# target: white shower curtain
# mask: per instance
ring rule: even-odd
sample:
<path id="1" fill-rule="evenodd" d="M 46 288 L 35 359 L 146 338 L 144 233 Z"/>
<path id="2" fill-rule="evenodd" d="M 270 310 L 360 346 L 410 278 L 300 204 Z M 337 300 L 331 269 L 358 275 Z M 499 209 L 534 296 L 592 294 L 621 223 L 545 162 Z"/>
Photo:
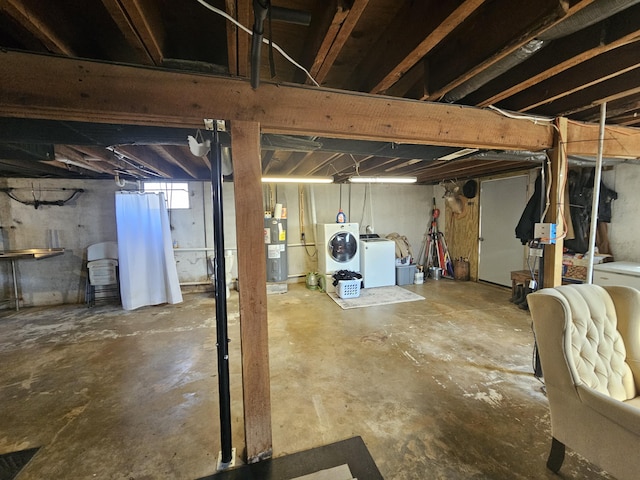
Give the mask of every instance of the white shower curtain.
<path id="1" fill-rule="evenodd" d="M 123 309 L 132 310 L 142 306 L 166 303 L 174 304 L 182 302 L 182 298 L 172 246 L 168 214 L 163 194 L 116 192 L 116 217 L 118 244 L 120 286 Z"/>

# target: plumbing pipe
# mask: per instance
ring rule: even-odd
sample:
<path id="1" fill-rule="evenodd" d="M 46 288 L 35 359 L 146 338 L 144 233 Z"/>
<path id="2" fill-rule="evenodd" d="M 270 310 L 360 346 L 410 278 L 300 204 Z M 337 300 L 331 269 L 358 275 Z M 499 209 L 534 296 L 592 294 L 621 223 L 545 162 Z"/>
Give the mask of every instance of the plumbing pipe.
<path id="1" fill-rule="evenodd" d="M 271 6 L 272 21 L 278 21 L 293 24 L 305 26 L 310 26 L 312 15 L 308 12 L 291 9 L 285 7 Z"/>
<path id="2" fill-rule="evenodd" d="M 591 284 L 593 277 L 593 269 L 595 249 L 598 212 L 600 193 L 602 165 L 604 134 L 606 118 L 606 102 L 601 103 L 597 159 L 595 170 L 594 185 L 594 189 L 592 201 L 592 205 L 590 231 L 588 255 L 588 262 L 586 283 Z"/>
<path id="3" fill-rule="evenodd" d="M 260 79 L 261 48 L 264 32 L 264 21 L 267 15 L 269 6 L 269 0 L 253 0 L 254 18 L 251 55 L 251 85 L 253 89 L 258 88 Z"/>
<path id="4" fill-rule="evenodd" d="M 318 237 L 317 234 L 317 219 L 316 206 L 314 190 L 314 186 L 311 184 L 308 185 L 309 193 L 308 197 L 310 203 L 311 217 L 312 227 L 314 235 L 313 240 L 315 244 Z"/>

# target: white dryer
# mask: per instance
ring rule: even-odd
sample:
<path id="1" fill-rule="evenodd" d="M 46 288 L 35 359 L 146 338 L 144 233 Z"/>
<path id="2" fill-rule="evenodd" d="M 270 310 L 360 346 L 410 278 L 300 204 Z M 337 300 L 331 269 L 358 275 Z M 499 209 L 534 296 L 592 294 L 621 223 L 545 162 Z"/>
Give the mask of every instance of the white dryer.
<path id="1" fill-rule="evenodd" d="M 347 270 L 356 272 L 360 272 L 359 237 L 359 225 L 356 223 L 332 223 L 330 224 L 317 224 L 317 231 L 318 269 L 321 274 L 331 274 L 339 270 Z"/>

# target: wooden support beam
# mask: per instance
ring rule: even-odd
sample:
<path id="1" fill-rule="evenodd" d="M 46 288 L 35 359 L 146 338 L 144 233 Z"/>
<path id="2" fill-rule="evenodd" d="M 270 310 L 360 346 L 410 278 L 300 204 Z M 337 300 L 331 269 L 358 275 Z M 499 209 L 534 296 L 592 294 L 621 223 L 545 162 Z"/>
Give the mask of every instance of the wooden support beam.
<path id="1" fill-rule="evenodd" d="M 243 233 L 237 237 L 238 257 L 238 276 L 240 284 L 239 298 L 242 362 L 244 418 L 247 461 L 253 463 L 271 457 L 272 449 L 270 386 L 266 285 L 266 260 L 264 250 L 264 231 L 263 220 L 264 216 L 261 181 L 260 138 L 260 126 L 257 122 L 234 121 L 231 125 L 235 191 L 243 194 L 235 194 L 236 222 L 236 230 Z"/>
<path id="2" fill-rule="evenodd" d="M 565 190 L 567 186 L 568 164 L 566 139 L 568 135 L 567 119 L 560 117 L 557 121 L 558 130 L 555 137 L 554 148 L 551 155 L 551 174 L 546 181 L 551 182 L 550 203 L 544 222 L 556 224 L 556 237 L 562 237 L 564 230 L 564 220 L 569 213 L 569 208 L 565 209 Z M 545 288 L 558 286 L 562 284 L 562 274 L 563 238 L 557 238 L 555 244 L 546 245 L 544 252 L 544 275 L 543 284 Z"/>
<path id="3" fill-rule="evenodd" d="M 4 68 L 0 70 L 0 116 L 166 126 L 185 128 L 201 128 L 203 118 L 217 118 L 258 122 L 265 133 L 286 133 L 310 135 L 325 135 L 329 137 L 482 148 L 540 150 L 551 146 L 553 136 L 552 127 L 521 120 L 514 120 L 486 110 L 455 105 L 430 103 L 330 90 L 314 87 L 280 85 L 264 82 L 254 91 L 246 80 L 112 64 L 99 62 L 6 51 L 0 51 L 0 62 Z"/>
<path id="4" fill-rule="evenodd" d="M 282 133 L 402 143 L 510 150 L 538 151 L 551 148 L 553 144 L 553 128 L 548 125 L 510 118 L 489 110 L 448 104 L 422 102 L 375 95 L 358 94 L 314 87 L 281 85 L 265 82 L 256 90 L 245 80 L 112 64 L 108 63 L 31 54 L 2 50 L 0 57 L 0 116 L 105 123 L 201 128 L 203 118 L 217 118 L 261 123 L 263 133 Z M 639 156 L 640 138 L 636 129 L 607 126 L 604 157 Z M 575 123 L 569 130 L 569 153 L 591 155 L 597 154 L 597 142 L 575 143 L 591 135 L 593 126 Z"/>
<path id="5" fill-rule="evenodd" d="M 636 128 L 631 128 L 618 125 L 606 125 L 604 137 L 604 157 L 623 158 L 636 158 L 640 157 L 640 130 Z M 599 128 L 598 124 L 577 122 L 568 120 L 567 149 L 567 155 L 586 155 L 593 156 L 597 155 L 597 149 L 599 134 Z"/>

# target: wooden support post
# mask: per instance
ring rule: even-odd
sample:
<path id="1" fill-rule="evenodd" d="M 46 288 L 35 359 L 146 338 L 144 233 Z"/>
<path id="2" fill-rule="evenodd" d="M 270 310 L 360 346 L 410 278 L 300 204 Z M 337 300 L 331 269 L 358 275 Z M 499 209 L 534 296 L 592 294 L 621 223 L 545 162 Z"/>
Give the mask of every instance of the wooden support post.
<path id="1" fill-rule="evenodd" d="M 247 463 L 254 463 L 272 456 L 272 442 L 270 392 L 266 283 L 266 260 L 264 250 L 264 214 L 261 183 L 260 136 L 260 124 L 256 122 L 233 121 L 231 127 L 231 139 L 234 176 L 237 241 L 238 252 L 237 259 L 238 269 L 241 341 L 245 437 Z"/>
<path id="2" fill-rule="evenodd" d="M 568 165 L 567 158 L 567 119 L 560 116 L 557 120 L 557 130 L 555 135 L 554 146 L 551 157 L 551 175 L 546 182 L 551 182 L 550 203 L 544 222 L 556 223 L 556 238 L 556 244 L 545 245 L 544 260 L 544 277 L 543 284 L 544 288 L 562 285 L 562 266 L 564 221 L 565 215 L 569 215 L 569 209 L 565 210 L 565 190 L 567 186 Z"/>

